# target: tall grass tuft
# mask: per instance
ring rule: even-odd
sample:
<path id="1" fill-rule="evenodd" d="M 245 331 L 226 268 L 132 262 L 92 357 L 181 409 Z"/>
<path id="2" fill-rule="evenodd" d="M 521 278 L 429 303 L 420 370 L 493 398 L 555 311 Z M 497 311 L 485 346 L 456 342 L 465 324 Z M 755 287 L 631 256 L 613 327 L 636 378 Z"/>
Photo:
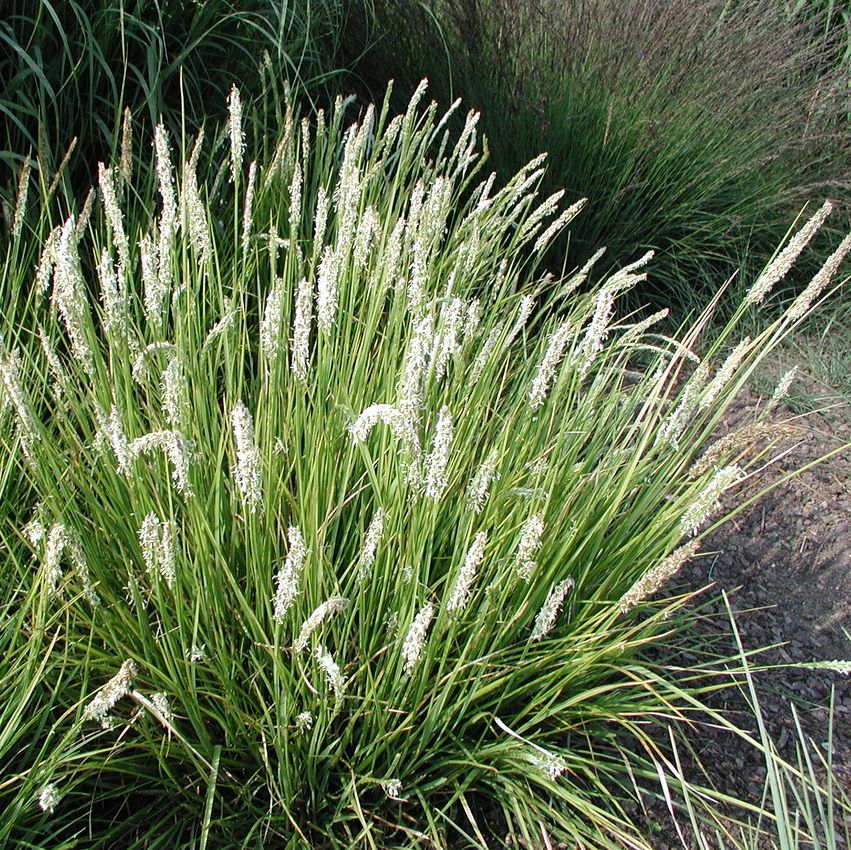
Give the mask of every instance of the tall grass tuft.
<path id="1" fill-rule="evenodd" d="M 645 277 L 650 255 L 635 259 L 580 295 L 587 268 L 554 280 L 540 271 L 541 257 L 580 210 L 541 198 L 542 158 L 533 160 L 502 185 L 484 178 L 474 112 L 455 141 L 421 87 L 403 115 L 371 106 L 352 124 L 345 101 L 309 120 L 290 107 L 266 150 L 244 141 L 239 90 L 230 91 L 230 120 L 211 139 L 175 139 L 158 126 L 149 166 L 119 181 L 120 162 L 104 163 L 90 216 L 28 225 L 8 242 L 2 285 L 26 307 L 19 324 L 5 327 L 1 352 L 4 451 L 28 482 L 32 502 L 6 535 L 23 554 L 14 563 L 9 612 L 26 635 L 25 661 L 4 660 L 0 684 L 16 718 L 0 740 L 0 840 L 18 845 L 163 846 L 401 847 L 552 839 L 580 846 L 643 845 L 623 805 L 635 783 L 665 770 L 665 756 L 647 729 L 654 717 L 682 717 L 697 695 L 641 655 L 648 643 L 676 638 L 678 599 L 652 604 L 651 597 L 685 560 L 699 556 L 702 537 L 731 495 L 756 480 L 775 438 L 770 423 L 710 446 L 715 423 L 755 366 L 798 322 L 789 313 L 728 351 L 747 303 L 698 357 L 692 352 L 710 311 L 676 340 L 655 333 L 656 320 L 623 312 L 622 297 Z M 561 295 L 562 313 L 540 314 L 544 290 Z M 41 235 L 39 264 L 19 263 L 35 232 Z"/>

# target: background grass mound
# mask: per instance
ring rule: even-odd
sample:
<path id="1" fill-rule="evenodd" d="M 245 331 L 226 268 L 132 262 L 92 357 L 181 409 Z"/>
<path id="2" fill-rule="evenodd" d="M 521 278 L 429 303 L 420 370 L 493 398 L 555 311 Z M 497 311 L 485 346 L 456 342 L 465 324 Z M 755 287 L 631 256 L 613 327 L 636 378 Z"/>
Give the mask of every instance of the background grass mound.
<path id="1" fill-rule="evenodd" d="M 734 2 L 715 0 L 696 2 L 590 0 L 518 2 L 514 0 L 440 0 L 436 2 L 379 2 L 349 19 L 351 56 L 343 58 L 380 92 L 389 76 L 412 89 L 423 75 L 430 78 L 447 104 L 457 94 L 483 112 L 482 126 L 499 170 L 511 171 L 544 149 L 550 156 L 544 190 L 567 189 L 567 200 L 589 197 L 589 210 L 570 227 L 570 256 L 580 263 L 606 244 L 611 264 L 626 263 L 635 251 L 657 250 L 652 279 L 641 294 L 662 304 L 697 310 L 718 281 L 740 268 L 746 290 L 802 207 L 816 198 L 832 197 L 843 211 L 838 236 L 846 230 L 851 168 L 848 127 L 849 13 L 834 3 Z M 550 261 L 559 269 L 567 240 L 558 243 Z"/>
<path id="2" fill-rule="evenodd" d="M 25 213 L 23 191 L 3 266 L 2 291 L 24 293 L 17 325 L 6 325 L 0 358 L 8 471 L 25 475 L 33 506 L 24 526 L 9 531 L 8 613 L 17 627 L 2 638 L 27 651 L 3 656 L 0 839 L 21 845 L 170 846 L 406 847 L 483 839 L 492 827 L 533 844 L 542 829 L 571 845 L 606 846 L 613 840 L 641 843 L 621 804 L 637 782 L 666 768 L 646 721 L 679 715 L 700 691 L 641 658 L 642 647 L 677 634 L 676 601 L 649 607 L 648 597 L 697 550 L 708 518 L 779 435 L 763 406 L 752 426 L 709 446 L 714 425 L 758 361 L 799 322 L 830 281 L 846 243 L 800 299 L 764 332 L 725 351 L 747 306 L 764 297 L 816 229 L 826 209 L 783 251 L 700 361 L 691 351 L 707 316 L 678 341 L 654 334 L 654 321 L 618 313 L 618 299 L 643 280 L 646 255 L 579 295 L 589 265 L 557 280 L 536 271 L 553 240 L 578 212 L 556 196 L 540 202 L 541 160 L 534 160 L 502 186 L 479 178 L 475 112 L 453 146 L 434 105 L 420 108 L 421 88 L 403 116 L 371 108 L 348 127 L 345 102 L 310 121 L 287 109 L 276 137 L 248 163 L 238 91 L 232 90 L 228 126 L 212 140 L 174 140 L 158 126 L 149 179 L 115 165 L 99 167 L 98 203 L 57 223 Z M 545 289 L 561 296 L 564 312 L 537 316 L 536 303 Z M 38 268 L 21 261 L 41 242 Z"/>

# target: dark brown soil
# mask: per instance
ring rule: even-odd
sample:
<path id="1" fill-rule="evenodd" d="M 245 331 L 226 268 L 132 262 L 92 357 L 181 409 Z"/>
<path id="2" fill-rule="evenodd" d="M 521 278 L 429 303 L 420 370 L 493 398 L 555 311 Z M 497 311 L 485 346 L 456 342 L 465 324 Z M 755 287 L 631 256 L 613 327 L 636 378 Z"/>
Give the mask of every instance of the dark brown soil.
<path id="1" fill-rule="evenodd" d="M 752 665 L 785 665 L 755 673 L 754 678 L 765 725 L 783 757 L 794 761 L 797 736 L 790 704 L 794 702 L 803 732 L 824 754 L 826 748 L 830 699 L 834 692 L 833 758 L 836 780 L 851 793 L 851 678 L 840 673 L 794 666 L 822 660 L 851 660 L 851 447 L 851 407 L 841 402 L 833 410 L 795 420 L 803 434 L 786 444 L 796 448 L 775 464 L 774 476 L 803 467 L 839 447 L 846 446 L 830 459 L 805 470 L 738 514 L 704 543 L 701 551 L 714 553 L 690 563 L 667 590 L 695 590 L 713 582 L 715 587 L 692 602 L 703 614 L 696 627 L 703 638 L 718 640 L 721 650 L 733 655 L 736 651 L 728 612 L 719 592 L 727 591 L 745 651 L 771 647 L 751 658 Z M 707 774 L 701 778 L 727 794 L 759 804 L 764 788 L 765 768 L 762 753 L 732 733 L 703 726 L 691 736 L 691 746 Z M 744 698 L 730 689 L 711 698 L 739 726 L 756 733 L 755 717 Z M 647 838 L 659 850 L 682 846 L 664 806 L 655 806 L 651 813 L 654 828 Z M 742 413 L 760 402 L 753 393 L 745 393 L 718 436 L 734 428 Z M 795 417 L 790 411 L 780 411 L 784 418 Z M 687 838 L 685 819 L 679 818 Z"/>

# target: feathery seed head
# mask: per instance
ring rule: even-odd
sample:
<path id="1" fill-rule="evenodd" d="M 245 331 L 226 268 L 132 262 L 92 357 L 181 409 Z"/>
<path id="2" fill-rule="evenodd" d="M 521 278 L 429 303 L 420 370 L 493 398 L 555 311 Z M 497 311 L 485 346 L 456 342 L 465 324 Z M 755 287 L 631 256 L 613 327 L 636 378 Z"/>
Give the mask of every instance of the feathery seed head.
<path id="1" fill-rule="evenodd" d="M 613 291 L 609 288 L 604 288 L 598 294 L 596 301 L 594 314 L 579 349 L 578 357 L 581 361 L 579 367 L 580 376 L 584 376 L 592 364 L 597 353 L 603 349 L 604 342 L 609 330 L 609 324 L 612 314 L 614 302 Z"/>
<path id="2" fill-rule="evenodd" d="M 119 165 L 119 178 L 122 185 L 128 185 L 132 176 L 132 150 L 133 146 L 132 137 L 132 113 L 129 107 L 125 107 L 123 115 Z"/>
<path id="3" fill-rule="evenodd" d="M 322 246 L 327 225 L 328 215 L 328 197 L 324 187 L 320 186 L 317 193 L 317 201 L 314 220 L 314 228 L 313 239 L 316 252 Z"/>
<path id="4" fill-rule="evenodd" d="M 844 259 L 851 249 L 851 233 L 849 233 L 827 260 L 808 285 L 797 297 L 787 312 L 787 317 L 790 322 L 796 322 L 804 317 L 830 282 Z"/>
<path id="5" fill-rule="evenodd" d="M 74 235 L 75 229 L 73 215 L 63 225 L 57 248 L 52 299 L 63 320 L 71 343 L 72 354 L 77 363 L 81 365 L 89 378 L 94 378 L 94 363 L 93 354 L 86 335 L 86 316 L 88 307 L 85 294 L 86 288 L 81 269 L 80 260 Z"/>
<path id="6" fill-rule="evenodd" d="M 172 480 L 176 490 L 187 498 L 192 495 L 189 479 L 189 471 L 191 451 L 191 444 L 187 437 L 177 430 L 161 430 L 146 434 L 134 440 L 129 446 L 129 460 L 131 461 L 143 455 L 148 455 L 157 450 L 163 451 L 172 467 Z"/>
<path id="7" fill-rule="evenodd" d="M 11 405 L 15 412 L 17 429 L 20 436 L 22 449 L 27 457 L 31 457 L 32 446 L 39 440 L 40 434 L 38 427 L 38 422 L 33 412 L 29 397 L 20 378 L 21 366 L 20 356 L 17 351 L 7 351 L 3 340 L 0 336 L 0 400 L 3 406 Z"/>
<path id="8" fill-rule="evenodd" d="M 497 324 L 489 333 L 477 355 L 472 365 L 470 378 L 471 384 L 475 385 L 479 380 L 489 362 L 504 328 L 503 324 Z"/>
<path id="9" fill-rule="evenodd" d="M 306 383 L 309 368 L 310 344 L 310 329 L 312 321 L 313 289 L 312 285 L 306 278 L 302 278 L 299 284 L 296 298 L 291 345 L 292 351 L 291 369 L 296 378 Z"/>
<path id="10" fill-rule="evenodd" d="M 319 329 L 323 334 L 329 334 L 334 322 L 338 304 L 337 286 L 338 260 L 335 252 L 330 246 L 325 248 L 319 268 L 317 291 L 317 318 Z"/>
<path id="11" fill-rule="evenodd" d="M 401 781 L 397 778 L 389 778 L 391 779 L 382 780 L 381 785 L 382 789 L 387 796 L 392 799 L 401 799 L 402 787 Z"/>
<path id="12" fill-rule="evenodd" d="M 97 404 L 95 410 L 99 426 L 98 439 L 111 447 L 117 461 L 117 472 L 121 475 L 129 475 L 132 461 L 134 457 L 131 451 L 129 442 L 124 432 L 120 414 L 116 405 L 112 405 L 108 416 Z"/>
<path id="13" fill-rule="evenodd" d="M 450 593 L 446 606 L 447 611 L 460 611 L 466 606 L 472 585 L 474 581 L 479 567 L 484 557 L 484 552 L 487 540 L 487 533 L 483 531 L 476 534 L 473 542 L 466 555 L 465 559 Z"/>
<path id="14" fill-rule="evenodd" d="M 248 178 L 243 207 L 243 215 L 241 240 L 243 255 L 244 257 L 248 250 L 252 222 L 253 204 L 257 167 L 256 161 L 251 161 L 249 168 Z"/>
<path id="15" fill-rule="evenodd" d="M 237 461 L 232 471 L 243 505 L 253 512 L 262 504 L 263 497 L 260 466 L 260 455 L 256 445 L 252 417 L 244 403 L 240 400 L 233 409 L 231 416 Z"/>
<path id="16" fill-rule="evenodd" d="M 280 278 L 275 281 L 267 296 L 259 329 L 260 347 L 270 362 L 274 362 L 282 348 L 282 336 L 281 329 L 283 305 L 283 282 Z"/>
<path id="17" fill-rule="evenodd" d="M 380 422 L 394 429 L 398 428 L 399 411 L 395 406 L 386 404 L 374 404 L 364 410 L 348 428 L 352 441 L 356 444 L 363 443 L 368 437 L 373 427 Z"/>
<path id="18" fill-rule="evenodd" d="M 311 634 L 320 626 L 323 621 L 346 608 L 349 600 L 342 597 L 331 597 L 316 608 L 302 625 L 299 635 L 293 645 L 295 652 L 300 653 L 306 649 Z"/>
<path id="19" fill-rule="evenodd" d="M 410 675 L 413 671 L 419 660 L 423 650 L 429 626 L 434 615 L 434 606 L 430 603 L 426 603 L 416 615 L 409 628 L 403 641 L 402 654 L 405 662 L 404 667 L 405 674 Z"/>
<path id="20" fill-rule="evenodd" d="M 451 414 L 448 406 L 442 406 L 435 429 L 434 439 L 432 449 L 425 461 L 424 496 L 432 501 L 437 501 L 443 493 L 447 485 L 447 470 L 450 451 L 454 430 Z"/>
<path id="21" fill-rule="evenodd" d="M 552 587 L 544 604 L 537 615 L 531 635 L 531 641 L 541 641 L 553 628 L 564 600 L 567 595 L 574 585 L 574 581 L 571 577 L 558 583 Z"/>
<path id="22" fill-rule="evenodd" d="M 544 753 L 532 752 L 527 754 L 526 758 L 532 764 L 550 781 L 554 782 L 564 773 L 569 769 L 566 760 L 561 756 L 550 753 Z"/>
<path id="23" fill-rule="evenodd" d="M 487 500 L 491 483 L 499 478 L 495 470 L 497 457 L 495 448 L 481 465 L 469 483 L 467 491 L 467 497 L 471 508 L 477 514 L 481 513 Z"/>
<path id="24" fill-rule="evenodd" d="M 564 322 L 552 333 L 544 356 L 538 367 L 530 388 L 529 397 L 530 406 L 534 410 L 542 406 L 545 400 L 557 368 L 563 357 L 565 350 L 570 339 L 571 326 L 570 322 Z"/>
<path id="25" fill-rule="evenodd" d="M 231 144 L 231 178 L 234 182 L 241 171 L 245 145 L 242 127 L 242 108 L 239 89 L 233 84 L 228 101 L 229 117 L 229 133 Z"/>
<path id="26" fill-rule="evenodd" d="M 546 229 L 537 239 L 533 248 L 534 253 L 542 252 L 547 249 L 554 238 L 559 233 L 571 222 L 587 203 L 587 198 L 582 198 L 563 211 Z"/>
<path id="27" fill-rule="evenodd" d="M 832 210 L 832 204 L 827 200 L 822 206 L 790 241 L 786 246 L 759 276 L 745 297 L 744 304 L 760 304 L 772 289 L 789 271 L 797 258 L 815 234 L 821 227 L 825 220 Z"/>
<path id="28" fill-rule="evenodd" d="M 274 609 L 273 618 L 279 625 L 283 624 L 287 611 L 300 592 L 300 579 L 308 551 L 305 546 L 301 530 L 296 526 L 290 526 L 288 530 L 288 550 L 284 565 L 276 576 L 276 594 L 274 600 Z"/>
<path id="29" fill-rule="evenodd" d="M 123 662 L 115 676 L 105 685 L 101 688 L 85 708 L 83 714 L 83 720 L 89 720 L 104 721 L 118 702 L 132 690 L 133 678 L 138 674 L 137 665 L 131 658 Z"/>
<path id="30" fill-rule="evenodd" d="M 750 337 L 745 337 L 733 350 L 728 356 L 702 394 L 699 403 L 699 409 L 704 410 L 708 408 L 732 379 L 741 362 L 747 353 L 751 342 Z"/>
<path id="31" fill-rule="evenodd" d="M 680 520 L 680 532 L 683 536 L 696 534 L 705 519 L 720 507 L 720 497 L 730 486 L 740 480 L 743 474 L 742 470 L 736 464 L 719 469 L 693 501 Z"/>
<path id="32" fill-rule="evenodd" d="M 179 358 L 173 357 L 169 362 L 162 375 L 161 391 L 162 395 L 162 407 L 167 423 L 175 428 L 179 428 L 183 419 L 182 413 L 188 393 L 185 373 Z"/>
<path id="33" fill-rule="evenodd" d="M 16 241 L 20 237 L 26 212 L 26 206 L 31 168 L 31 159 L 27 156 L 24 160 L 19 177 L 15 208 L 11 232 L 12 241 Z"/>
<path id="34" fill-rule="evenodd" d="M 290 232 L 294 238 L 297 238 L 301 217 L 302 193 L 302 170 L 300 165 L 296 163 L 289 189 L 290 196 L 289 213 L 289 222 Z"/>
<path id="35" fill-rule="evenodd" d="M 42 811 L 52 815 L 61 800 L 62 796 L 58 789 L 57 785 L 53 783 L 49 783 L 43 787 L 39 795 L 39 805 Z"/>
<path id="36" fill-rule="evenodd" d="M 385 513 L 383 508 L 379 508 L 375 513 L 368 527 L 364 539 L 364 543 L 359 558 L 359 565 L 358 580 L 361 581 L 367 577 L 369 571 L 375 560 L 378 545 L 383 534 L 384 528 Z"/>
<path id="37" fill-rule="evenodd" d="M 521 529 L 515 564 L 515 568 L 519 577 L 525 581 L 529 580 L 536 565 L 535 555 L 542 544 L 542 537 L 544 530 L 543 513 L 537 513 L 527 519 Z"/>
<path id="38" fill-rule="evenodd" d="M 152 578 L 158 574 L 166 581 L 167 587 L 171 589 L 176 578 L 175 553 L 175 533 L 173 521 L 161 522 L 155 513 L 151 512 L 144 518 L 138 533 L 142 555 L 147 571 Z"/>
<path id="39" fill-rule="evenodd" d="M 694 540 L 680 547 L 658 564 L 645 572 L 622 597 L 619 604 L 622 612 L 625 613 L 655 593 L 665 582 L 679 571 L 681 567 L 696 555 L 698 548 L 698 542 Z"/>
<path id="40" fill-rule="evenodd" d="M 338 709 L 344 695 L 345 685 L 345 678 L 339 666 L 328 651 L 321 645 L 316 648 L 315 656 L 320 667 L 325 674 L 328 684 L 333 691 L 335 699 L 335 710 Z"/>
<path id="41" fill-rule="evenodd" d="M 797 365 L 782 375 L 765 409 L 767 413 L 783 401 L 788 394 L 798 374 L 799 368 Z"/>
<path id="42" fill-rule="evenodd" d="M 308 711 L 303 711 L 297 715 L 295 721 L 296 731 L 300 734 L 305 734 L 312 729 L 314 721 L 313 715 Z"/>
<path id="43" fill-rule="evenodd" d="M 530 295 L 525 295 L 520 300 L 518 310 L 518 314 L 512 327 L 505 341 L 504 346 L 507 349 L 523 329 L 534 307 L 535 301 L 534 297 Z"/>

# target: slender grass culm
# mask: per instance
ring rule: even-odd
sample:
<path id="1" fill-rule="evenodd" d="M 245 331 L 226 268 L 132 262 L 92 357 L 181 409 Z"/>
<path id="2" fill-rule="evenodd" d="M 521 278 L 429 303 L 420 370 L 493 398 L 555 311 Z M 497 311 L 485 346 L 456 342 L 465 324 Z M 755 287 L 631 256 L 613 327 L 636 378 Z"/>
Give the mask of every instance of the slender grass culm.
<path id="1" fill-rule="evenodd" d="M 590 265 L 558 281 L 535 271 L 550 242 L 580 209 L 537 198 L 543 159 L 538 157 L 499 188 L 492 176 L 477 183 L 482 161 L 473 113 L 454 145 L 421 86 L 404 116 L 371 107 L 348 127 L 345 101 L 309 120 L 288 109 L 273 148 L 256 151 L 243 136 L 236 88 L 226 129 L 181 144 L 157 129 L 149 181 L 117 181 L 116 165 L 103 164 L 91 217 L 50 222 L 30 204 L 6 247 L 2 286 L 22 304 L 0 347 L 4 451 L 26 481 L 32 505 L 14 533 L 7 617 L 26 638 L 22 660 L 4 657 L 0 742 L 0 842 L 17 846 L 228 847 L 459 847 L 564 841 L 570 847 L 646 846 L 622 805 L 636 783 L 664 769 L 665 758 L 649 721 L 679 716 L 697 697 L 640 651 L 677 631 L 679 599 L 651 605 L 650 596 L 691 557 L 727 493 L 755 476 L 782 432 L 759 410 L 761 426 L 709 446 L 718 419 L 757 363 L 808 311 L 802 303 L 729 351 L 747 302 L 714 340 L 697 340 L 710 311 L 678 341 L 654 333 L 654 319 L 618 314 L 618 298 L 645 276 L 649 255 L 587 289 Z M 544 288 L 560 293 L 565 312 L 541 316 L 534 309 Z M 21 263 L 29 238 L 42 242 L 39 264 Z M 829 283 L 825 274 L 806 297 L 815 302 Z"/>

